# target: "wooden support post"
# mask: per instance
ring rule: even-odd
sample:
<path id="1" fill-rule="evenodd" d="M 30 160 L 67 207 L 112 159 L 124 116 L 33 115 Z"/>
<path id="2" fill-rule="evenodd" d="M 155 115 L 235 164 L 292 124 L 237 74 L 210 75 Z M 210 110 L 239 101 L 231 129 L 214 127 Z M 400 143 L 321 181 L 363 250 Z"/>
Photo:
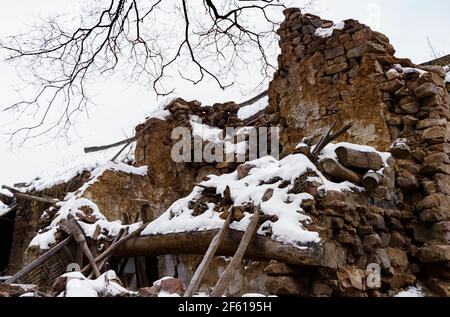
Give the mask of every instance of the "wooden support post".
<path id="1" fill-rule="evenodd" d="M 259 207 L 255 207 L 253 216 L 252 220 L 244 234 L 238 248 L 231 261 L 217 283 L 212 294 L 212 297 L 221 297 L 233 276 L 238 269 L 242 262 L 242 260 L 253 236 L 255 233 L 258 226 L 260 216 L 260 212 Z"/>
<path id="2" fill-rule="evenodd" d="M 183 297 L 191 297 L 200 285 L 210 263 L 229 228 L 229 225 L 233 216 L 233 212 L 230 211 L 226 220 L 223 226 L 216 236 L 213 239 L 209 247 L 200 264 L 195 272 L 185 293 Z"/>

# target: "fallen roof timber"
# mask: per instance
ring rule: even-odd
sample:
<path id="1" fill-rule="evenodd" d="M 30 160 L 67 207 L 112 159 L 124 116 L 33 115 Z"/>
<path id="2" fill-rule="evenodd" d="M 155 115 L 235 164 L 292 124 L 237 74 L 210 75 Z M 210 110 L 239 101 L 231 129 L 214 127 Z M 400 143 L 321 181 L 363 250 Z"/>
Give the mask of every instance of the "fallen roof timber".
<path id="1" fill-rule="evenodd" d="M 275 260 L 289 264 L 327 267 L 334 268 L 340 266 L 340 249 L 334 243 L 313 244 L 303 250 L 291 245 L 278 242 L 267 237 L 259 236 L 255 236 L 252 240 L 245 254 L 245 259 L 266 261 Z M 163 235 L 140 236 L 126 242 L 119 247 L 114 251 L 114 255 L 127 257 L 132 256 L 151 256 L 173 254 L 179 254 L 204 255 L 208 248 L 212 240 L 219 230 L 213 230 L 197 232 L 167 234 Z M 244 232 L 233 230 L 231 229 L 218 248 L 216 254 L 218 256 L 233 256 L 243 236 Z"/>

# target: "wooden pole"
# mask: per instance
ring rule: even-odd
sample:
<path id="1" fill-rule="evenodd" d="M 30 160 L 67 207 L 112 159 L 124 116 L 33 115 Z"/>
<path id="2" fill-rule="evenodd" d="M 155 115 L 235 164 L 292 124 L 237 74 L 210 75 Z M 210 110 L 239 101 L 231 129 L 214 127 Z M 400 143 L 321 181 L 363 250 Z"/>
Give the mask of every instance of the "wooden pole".
<path id="1" fill-rule="evenodd" d="M 34 196 L 32 195 L 23 193 L 14 188 L 4 185 L 1 187 L 10 191 L 16 197 L 20 199 L 36 201 L 51 204 L 53 205 L 61 201 L 55 198 L 50 198 Z"/>
<path id="2" fill-rule="evenodd" d="M 221 297 L 233 276 L 238 269 L 242 262 L 242 260 L 253 236 L 255 233 L 258 226 L 260 215 L 259 207 L 254 208 L 254 212 L 252 220 L 247 229 L 242 239 L 236 252 L 231 261 L 217 283 L 212 293 L 212 297 Z"/>
<path id="3" fill-rule="evenodd" d="M 83 250 L 92 268 L 96 278 L 100 277 L 100 272 L 95 262 L 95 260 L 85 240 L 82 244 Z"/>
<path id="4" fill-rule="evenodd" d="M 148 223 L 146 223 L 140 227 L 135 231 L 122 238 L 116 243 L 112 245 L 105 251 L 97 257 L 95 258 L 95 262 L 97 262 L 101 261 L 110 255 L 112 255 L 115 250 L 122 245 L 127 241 L 137 236 L 138 235 L 147 227 Z M 81 271 L 84 275 L 89 268 L 89 266 L 85 266 Z"/>
<path id="5" fill-rule="evenodd" d="M 125 140 L 120 141 L 112 144 L 102 146 L 98 146 L 88 147 L 84 148 L 84 152 L 87 153 L 96 152 L 106 150 L 110 148 L 116 147 L 122 145 L 131 143 L 135 141 L 136 139 L 136 137 L 132 137 Z"/>
<path id="6" fill-rule="evenodd" d="M 226 220 L 222 228 L 213 239 L 209 247 L 200 264 L 195 272 L 185 293 L 183 297 L 191 297 L 200 285 L 209 265 L 213 258 L 219 246 L 222 242 L 229 228 L 229 225 L 233 216 L 233 212 L 230 211 Z"/>

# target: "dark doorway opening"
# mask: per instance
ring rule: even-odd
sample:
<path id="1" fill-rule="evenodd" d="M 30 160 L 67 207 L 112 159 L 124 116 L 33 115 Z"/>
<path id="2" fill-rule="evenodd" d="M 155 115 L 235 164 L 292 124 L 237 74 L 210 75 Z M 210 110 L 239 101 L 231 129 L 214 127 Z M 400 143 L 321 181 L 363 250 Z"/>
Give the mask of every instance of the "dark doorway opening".
<path id="1" fill-rule="evenodd" d="M 7 269 L 9 264 L 9 259 L 11 251 L 13 239 L 14 225 L 15 218 L 16 212 L 12 211 L 7 214 L 0 217 L 0 276 L 5 275 Z"/>

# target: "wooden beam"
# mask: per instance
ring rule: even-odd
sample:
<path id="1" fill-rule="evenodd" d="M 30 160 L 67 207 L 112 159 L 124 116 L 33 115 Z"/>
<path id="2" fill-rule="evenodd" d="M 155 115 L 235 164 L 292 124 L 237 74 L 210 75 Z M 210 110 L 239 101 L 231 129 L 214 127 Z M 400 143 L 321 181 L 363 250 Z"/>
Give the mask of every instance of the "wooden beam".
<path id="1" fill-rule="evenodd" d="M 194 274 L 186 291 L 183 297 L 192 297 L 194 293 L 200 285 L 209 265 L 213 258 L 218 248 L 229 229 L 229 225 L 233 216 L 233 212 L 230 211 L 226 220 L 223 226 L 218 233 L 214 237 L 210 244 L 208 249 L 201 262 Z"/>
<path id="2" fill-rule="evenodd" d="M 361 151 L 341 146 L 335 150 L 337 156 L 340 163 L 346 167 L 355 168 L 378 171 L 384 166 L 383 161 L 380 155 L 376 152 L 369 152 Z"/>
<path id="3" fill-rule="evenodd" d="M 371 171 L 366 173 L 363 178 L 363 185 L 365 189 L 369 192 L 370 192 L 377 188 L 381 183 L 383 179 L 383 177 L 381 174 L 374 172 Z"/>
<path id="4" fill-rule="evenodd" d="M 65 231 L 70 233 L 78 244 L 82 246 L 83 252 L 87 258 L 92 268 L 96 278 L 100 277 L 100 272 L 97 266 L 94 258 L 86 242 L 84 233 L 81 228 L 78 224 L 75 218 L 72 217 L 61 223 L 61 228 Z"/>
<path id="5" fill-rule="evenodd" d="M 135 141 L 136 141 L 136 137 L 132 137 L 127 139 L 107 145 L 99 146 L 88 147 L 84 148 L 84 152 L 87 153 L 89 153 L 101 151 L 105 150 L 122 145 L 131 143 Z"/>
<path id="6" fill-rule="evenodd" d="M 97 257 L 95 258 L 95 262 L 98 262 L 103 260 L 109 256 L 114 254 L 114 251 L 120 247 L 126 242 L 131 239 L 137 236 L 147 227 L 148 223 L 146 223 L 140 227 L 136 230 L 122 238 L 115 243 L 113 244 L 105 251 Z M 89 267 L 90 266 L 85 266 L 80 272 L 84 274 L 88 271 Z"/>
<path id="7" fill-rule="evenodd" d="M 316 162 L 322 150 L 330 143 L 338 138 L 349 130 L 353 125 L 352 123 L 349 123 L 334 133 L 333 130 L 337 123 L 337 121 L 335 121 L 330 128 L 326 134 L 321 138 L 319 142 L 315 147 L 313 151 L 310 155 L 310 159 L 314 162 Z"/>
<path id="8" fill-rule="evenodd" d="M 245 232 L 242 239 L 239 244 L 238 248 L 231 261 L 221 276 L 216 284 L 213 292 L 212 293 L 212 297 L 221 297 L 229 284 L 235 273 L 239 268 L 252 238 L 256 232 L 259 222 L 260 216 L 260 212 L 259 207 L 253 207 L 254 213 L 252 219 Z"/>
<path id="9" fill-rule="evenodd" d="M 359 184 L 361 182 L 361 178 L 358 174 L 351 170 L 345 167 L 337 161 L 330 158 L 328 158 L 321 161 L 320 160 L 320 164 L 324 172 L 333 177 L 341 181 L 349 181 L 355 184 Z"/>
<path id="10" fill-rule="evenodd" d="M 14 188 L 4 185 L 1 187 L 8 190 L 17 198 L 27 200 L 36 201 L 51 204 L 53 205 L 61 201 L 59 199 L 53 198 L 41 197 L 23 193 Z"/>
<path id="11" fill-rule="evenodd" d="M 141 236 L 130 240 L 115 249 L 112 255 L 124 257 L 130 257 L 138 255 L 145 256 L 152 256 L 182 254 L 199 255 L 203 256 L 206 252 L 212 240 L 218 233 L 220 229 L 197 232 L 189 232 L 160 235 Z M 300 265 L 321 266 L 335 268 L 339 260 L 336 256 L 336 247 L 333 243 L 315 244 L 308 245 L 307 248 L 301 249 L 289 244 L 285 244 L 276 241 L 268 237 L 258 235 L 253 238 L 245 255 L 245 259 L 260 261 L 266 261 L 275 260 L 289 264 Z M 223 241 L 218 248 L 216 252 L 216 256 L 233 256 L 241 240 L 244 233 L 240 231 L 230 229 Z"/>
<path id="12" fill-rule="evenodd" d="M 239 104 L 238 105 L 239 107 L 243 107 L 254 104 L 255 103 L 261 99 L 267 96 L 268 95 L 268 91 L 266 90 L 257 95 L 258 96 L 253 97 L 250 99 Z"/>

